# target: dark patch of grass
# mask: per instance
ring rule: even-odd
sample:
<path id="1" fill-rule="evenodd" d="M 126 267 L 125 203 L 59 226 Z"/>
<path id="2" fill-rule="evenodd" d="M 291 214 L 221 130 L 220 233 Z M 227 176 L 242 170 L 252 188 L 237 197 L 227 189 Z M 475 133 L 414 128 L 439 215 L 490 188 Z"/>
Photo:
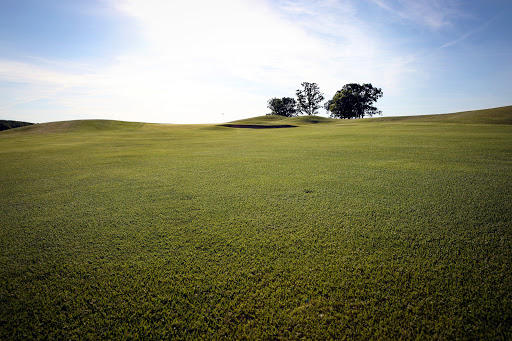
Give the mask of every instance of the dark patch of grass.
<path id="1" fill-rule="evenodd" d="M 271 125 L 267 124 L 263 125 L 252 124 L 254 125 L 242 124 L 222 124 L 219 126 L 234 128 L 239 128 L 256 129 L 260 129 L 279 128 L 291 128 L 296 127 L 298 126 L 290 125 Z"/>
<path id="2" fill-rule="evenodd" d="M 308 115 L 304 116 L 300 116 L 288 118 L 283 122 L 299 125 L 316 124 L 325 124 L 336 123 L 340 123 L 340 120 L 318 116 L 313 115 L 309 116 Z"/>

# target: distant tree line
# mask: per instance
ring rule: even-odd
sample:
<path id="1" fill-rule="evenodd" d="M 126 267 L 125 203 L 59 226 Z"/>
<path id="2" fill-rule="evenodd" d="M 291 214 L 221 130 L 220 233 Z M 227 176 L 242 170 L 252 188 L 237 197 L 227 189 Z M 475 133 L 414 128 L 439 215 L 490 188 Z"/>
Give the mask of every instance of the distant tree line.
<path id="1" fill-rule="evenodd" d="M 0 120 L 0 131 L 6 130 L 29 125 L 33 125 L 35 123 L 24 122 L 20 121 L 4 120 Z"/>
<path id="2" fill-rule="evenodd" d="M 356 118 L 372 117 L 374 115 L 379 115 L 382 113 L 373 105 L 383 94 L 382 89 L 374 87 L 371 83 L 365 83 L 361 84 L 355 83 L 348 83 L 335 93 L 332 99 L 328 100 L 323 104 L 323 108 L 330 113 L 331 118 L 349 119 Z M 300 115 L 316 115 L 321 107 L 321 103 L 324 99 L 324 95 L 320 91 L 318 85 L 315 83 L 301 82 L 302 89 L 296 90 L 297 101 L 292 97 L 274 98 L 268 100 L 268 107 L 271 111 L 270 115 L 279 115 L 288 117 L 292 117 Z"/>

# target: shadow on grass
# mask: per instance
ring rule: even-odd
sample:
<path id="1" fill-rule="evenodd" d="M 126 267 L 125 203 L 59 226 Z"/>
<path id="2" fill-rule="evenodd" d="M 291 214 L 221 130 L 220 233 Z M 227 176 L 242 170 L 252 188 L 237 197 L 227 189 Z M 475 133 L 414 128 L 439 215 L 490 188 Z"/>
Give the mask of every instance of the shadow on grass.
<path id="1" fill-rule="evenodd" d="M 259 129 L 279 128 L 291 128 L 296 127 L 298 126 L 290 125 L 256 125 L 236 124 L 223 124 L 219 126 L 234 128 L 240 128 Z"/>

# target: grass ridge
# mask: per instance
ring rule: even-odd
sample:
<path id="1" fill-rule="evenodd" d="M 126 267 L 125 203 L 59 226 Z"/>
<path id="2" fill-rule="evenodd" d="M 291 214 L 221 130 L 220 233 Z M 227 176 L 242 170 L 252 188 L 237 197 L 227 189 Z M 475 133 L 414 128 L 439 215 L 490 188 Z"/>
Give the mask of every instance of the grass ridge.
<path id="1" fill-rule="evenodd" d="M 461 112 L 446 114 L 368 118 L 356 120 L 343 120 L 328 118 L 320 116 L 307 116 L 287 117 L 275 115 L 258 116 L 215 125 L 222 127 L 245 127 L 249 128 L 268 127 L 291 127 L 318 124 L 342 124 L 377 123 L 418 123 L 422 124 L 431 123 L 481 124 L 512 124 L 512 106 L 504 106 L 495 108 Z M 92 119 L 88 120 L 76 120 L 52 122 L 22 126 L 14 130 L 10 129 L 4 130 L 0 134 L 25 133 L 42 134 L 85 131 L 132 130 L 144 129 L 153 126 L 169 127 L 178 126 L 192 126 L 190 125 L 172 125 L 112 120 Z"/>

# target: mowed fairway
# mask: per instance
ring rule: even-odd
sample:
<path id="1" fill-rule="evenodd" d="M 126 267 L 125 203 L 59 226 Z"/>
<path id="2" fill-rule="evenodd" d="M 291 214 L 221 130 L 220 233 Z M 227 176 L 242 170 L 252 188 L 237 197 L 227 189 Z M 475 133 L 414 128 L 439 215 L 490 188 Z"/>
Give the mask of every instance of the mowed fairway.
<path id="1" fill-rule="evenodd" d="M 315 339 L 511 339 L 512 331 L 512 107 L 506 107 L 488 121 L 468 115 L 418 119 L 384 119 L 312 123 L 304 118 L 283 121 L 298 127 L 274 129 L 245 129 L 205 125 L 160 125 L 106 121 L 76 121 L 32 126 L 0 132 L 0 339 Z"/>

